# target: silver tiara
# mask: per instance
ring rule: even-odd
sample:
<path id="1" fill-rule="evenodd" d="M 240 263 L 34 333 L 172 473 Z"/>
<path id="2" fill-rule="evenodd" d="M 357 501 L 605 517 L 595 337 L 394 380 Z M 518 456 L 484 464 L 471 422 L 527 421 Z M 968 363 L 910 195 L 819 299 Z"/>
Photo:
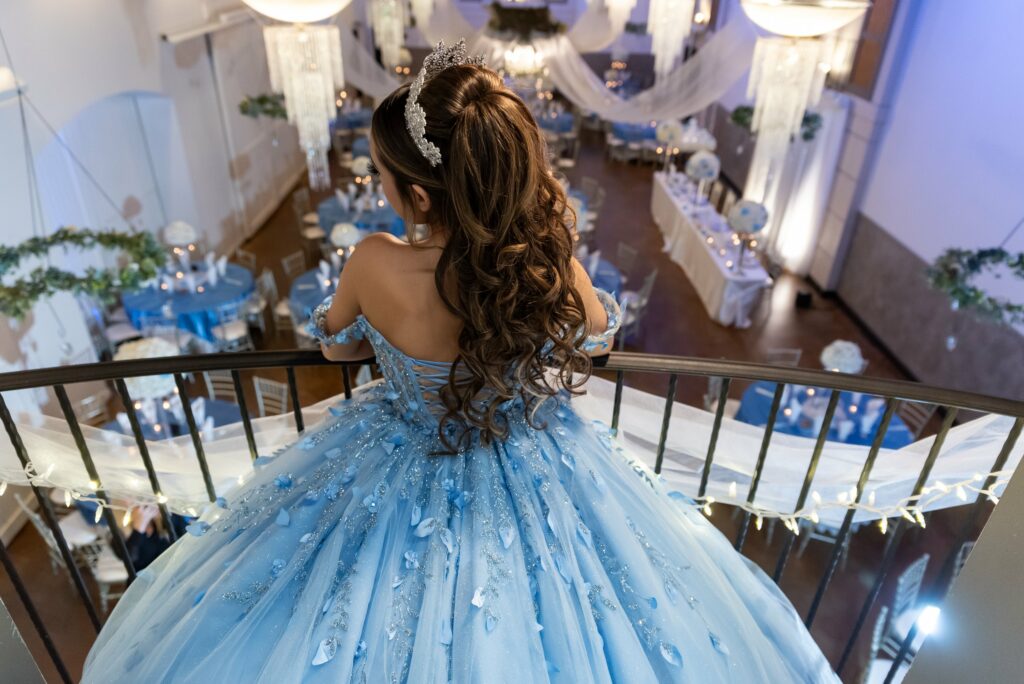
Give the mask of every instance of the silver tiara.
<path id="1" fill-rule="evenodd" d="M 442 160 L 441 151 L 436 145 L 426 139 L 426 113 L 418 101 L 422 89 L 428 81 L 447 68 L 465 64 L 483 66 L 485 62 L 482 56 L 468 57 L 464 39 L 447 48 L 441 40 L 434 49 L 425 59 L 422 68 L 410 86 L 405 109 L 405 115 L 408 131 L 421 154 L 427 159 L 431 166 L 438 166 Z"/>

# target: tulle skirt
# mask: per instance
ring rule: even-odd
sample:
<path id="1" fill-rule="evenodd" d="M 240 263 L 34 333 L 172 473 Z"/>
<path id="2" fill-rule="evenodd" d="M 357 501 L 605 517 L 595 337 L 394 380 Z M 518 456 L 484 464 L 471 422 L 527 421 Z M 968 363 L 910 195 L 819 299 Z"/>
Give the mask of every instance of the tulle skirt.
<path id="1" fill-rule="evenodd" d="M 252 477 L 190 526 L 188 533 L 139 576 L 113 611 L 87 659 L 83 682 L 268 682 L 517 682 L 723 682 L 766 683 L 838 681 L 786 598 L 762 572 L 744 559 L 686 498 L 667 490 L 647 469 L 620 448 L 605 426 L 578 418 L 567 401 L 550 401 L 539 416 L 543 430 L 513 418 L 507 440 L 439 456 L 436 434 L 412 427 L 393 411 L 382 387 L 375 387 L 347 402 L 276 457 L 260 459 Z"/>

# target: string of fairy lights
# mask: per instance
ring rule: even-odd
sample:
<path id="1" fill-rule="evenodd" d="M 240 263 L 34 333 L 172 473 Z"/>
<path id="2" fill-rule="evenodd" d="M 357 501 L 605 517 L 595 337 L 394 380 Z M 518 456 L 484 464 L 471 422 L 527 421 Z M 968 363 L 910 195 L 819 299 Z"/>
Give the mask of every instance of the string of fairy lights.
<path id="1" fill-rule="evenodd" d="M 870 489 L 862 501 L 856 486 L 838 493 L 834 499 L 824 499 L 817 490 L 810 493 L 810 505 L 792 512 L 783 512 L 758 506 L 741 500 L 737 482 L 730 483 L 727 498 L 720 499 L 710 495 L 695 499 L 697 506 L 710 518 L 715 504 L 728 505 L 747 512 L 753 517 L 755 528 L 760 531 L 766 519 L 778 519 L 795 535 L 799 535 L 801 524 L 806 521 L 816 525 L 820 523 L 822 511 L 840 509 L 866 512 L 877 519 L 877 525 L 882 534 L 888 533 L 890 519 L 902 518 L 911 524 L 926 527 L 925 513 L 941 500 L 953 495 L 963 505 L 982 496 L 995 505 L 999 503 L 999 492 L 1010 480 L 1014 470 L 1004 469 L 983 474 L 975 473 L 971 478 L 953 482 L 937 480 L 923 487 L 920 494 L 904 497 L 894 504 L 886 506 L 876 505 L 876 492 Z M 163 504 L 173 503 L 161 492 L 149 492 L 141 488 L 142 480 L 137 481 L 141 489 L 131 494 L 133 500 L 108 502 L 96 495 L 101 483 L 91 479 L 85 492 L 64 488 L 64 503 L 69 509 L 75 501 L 86 501 L 96 506 L 95 521 L 100 522 L 105 510 L 122 511 L 122 523 L 126 528 L 131 522 L 133 507 L 140 505 Z M 41 487 L 55 487 L 50 478 L 56 470 L 56 464 L 51 464 L 41 473 L 36 473 L 30 463 L 21 477 L 0 477 L 0 497 L 6 492 L 9 485 L 33 485 Z M 178 509 L 193 517 L 198 517 L 200 513 L 195 506 L 186 506 Z M 237 479 L 240 484 L 246 479 L 243 474 Z"/>

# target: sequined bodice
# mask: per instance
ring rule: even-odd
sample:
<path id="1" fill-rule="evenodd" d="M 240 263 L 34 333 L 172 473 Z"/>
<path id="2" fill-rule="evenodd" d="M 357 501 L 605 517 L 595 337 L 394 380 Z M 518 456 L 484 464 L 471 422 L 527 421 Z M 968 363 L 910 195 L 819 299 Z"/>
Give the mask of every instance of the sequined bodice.
<path id="1" fill-rule="evenodd" d="M 348 334 L 351 339 L 367 339 L 374 348 L 378 365 L 385 381 L 385 397 L 392 402 L 407 421 L 435 427 L 445 411 L 439 396 L 440 389 L 447 384 L 452 363 L 416 359 L 404 353 L 392 345 L 362 314 L 338 335 Z"/>
<path id="2" fill-rule="evenodd" d="M 407 422 L 426 428 L 435 429 L 446 411 L 439 395 L 440 391 L 448 382 L 452 364 L 448 362 L 427 361 L 411 357 L 395 347 L 360 313 L 354 322 L 333 336 L 325 332 L 322 327 L 330 301 L 330 296 L 316 309 L 306 329 L 312 335 L 326 344 L 345 344 L 364 339 L 368 340 L 375 350 L 377 362 L 385 381 L 384 396 Z M 621 317 L 618 305 L 610 294 L 597 289 L 598 296 L 608 315 L 608 328 L 600 334 L 587 337 L 583 345 L 583 350 L 592 351 L 601 347 L 608 348 L 618 329 Z"/>

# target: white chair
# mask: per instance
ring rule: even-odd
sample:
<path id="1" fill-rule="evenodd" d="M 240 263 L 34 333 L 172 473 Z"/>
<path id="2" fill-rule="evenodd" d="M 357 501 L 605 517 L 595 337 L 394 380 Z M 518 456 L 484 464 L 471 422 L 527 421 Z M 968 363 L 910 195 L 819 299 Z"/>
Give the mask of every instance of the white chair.
<path id="1" fill-rule="evenodd" d="M 891 668 L 893 662 L 891 658 L 877 657 L 880 651 L 885 652 L 882 648 L 882 642 L 887 622 L 889 610 L 887 606 L 883 606 L 880 610 L 873 629 L 867 666 L 861 679 L 861 684 L 882 684 Z M 903 663 L 897 671 L 893 681 L 900 682 L 909 670 L 909 664 Z M 894 658 L 895 653 L 890 654 Z"/>
<path id="2" fill-rule="evenodd" d="M 277 287 L 273 272 L 269 269 L 263 269 L 256 281 L 256 290 L 244 307 L 246 321 L 251 325 L 255 324 L 262 333 L 266 333 L 266 323 L 265 314 L 271 302 L 277 302 Z"/>
<path id="3" fill-rule="evenodd" d="M 57 520 L 58 525 L 77 566 L 84 567 L 86 563 L 81 551 L 99 540 L 97 528 L 89 525 L 77 510 Z M 54 534 L 36 511 L 32 509 L 23 498 L 15 493 L 16 503 L 46 543 L 50 559 L 52 572 L 56 575 L 65 564 Z"/>
<path id="4" fill-rule="evenodd" d="M 292 280 L 303 273 L 306 269 L 306 258 L 304 252 L 297 251 L 281 259 L 283 271 L 288 279 Z"/>
<path id="5" fill-rule="evenodd" d="M 724 379 L 719 377 L 708 377 L 708 388 L 704 398 L 704 406 L 706 411 L 713 413 L 717 412 L 719 397 Z M 726 398 L 725 408 L 723 412 L 723 416 L 729 418 L 734 418 L 739 410 L 741 402 L 737 399 Z M 771 519 L 770 524 L 774 523 L 775 519 Z"/>
<path id="6" fill-rule="evenodd" d="M 207 395 L 210 399 L 227 401 L 233 403 L 237 402 L 233 377 L 230 371 L 206 371 L 202 373 L 207 390 Z"/>
<path id="7" fill-rule="evenodd" d="M 921 587 L 930 557 L 926 552 L 904 570 L 897 580 L 891 613 L 892 619 L 883 641 L 882 648 L 888 652 L 897 653 L 901 645 L 920 613 L 920 609 L 917 605 Z M 919 631 L 909 652 L 915 652 L 926 636 Z"/>
<path id="8" fill-rule="evenodd" d="M 93 426 L 97 426 L 109 422 L 110 416 L 108 408 L 110 393 L 105 384 L 101 390 L 89 395 L 76 399 L 73 403 L 74 413 L 80 423 Z M 87 362 L 93 361 L 91 357 Z"/>
<path id="9" fill-rule="evenodd" d="M 253 380 L 259 414 L 260 417 L 283 414 L 288 410 L 289 400 L 289 385 L 263 377 L 254 377 Z"/>
<path id="10" fill-rule="evenodd" d="M 107 613 L 109 600 L 113 598 L 121 598 L 127 586 L 128 576 L 124 563 L 116 556 L 108 542 L 92 546 L 85 555 L 87 564 L 99 589 L 99 595 L 102 613 Z M 116 586 L 120 586 L 122 590 L 114 592 L 110 589 Z"/>
<path id="11" fill-rule="evenodd" d="M 254 350 L 255 348 L 248 326 L 239 309 L 235 308 L 225 308 L 218 310 L 219 324 L 211 330 L 216 342 L 218 352 Z"/>
<path id="12" fill-rule="evenodd" d="M 799 365 L 802 355 L 802 349 L 796 348 L 776 348 L 766 350 L 764 357 L 764 363 L 771 365 L 790 366 L 795 367 Z"/>
<path id="13" fill-rule="evenodd" d="M 286 331 L 292 331 L 296 328 L 290 305 L 287 299 L 281 299 L 275 305 L 272 313 L 275 331 L 276 335 Z"/>
<path id="14" fill-rule="evenodd" d="M 622 317 L 619 334 L 620 350 L 624 346 L 626 338 L 639 332 L 639 325 L 648 305 L 658 273 L 656 268 L 646 276 L 643 285 L 639 291 L 624 291 L 620 297 L 620 306 Z"/>
<path id="15" fill-rule="evenodd" d="M 817 541 L 834 546 L 839 541 L 838 537 L 839 529 L 823 524 L 815 524 L 803 519 L 800 523 L 799 537 L 801 541 L 797 551 L 797 558 L 802 557 L 807 547 L 811 541 Z M 854 525 L 844 541 L 840 557 L 840 569 L 845 570 L 848 558 L 850 538 L 860 525 Z"/>
<path id="16" fill-rule="evenodd" d="M 255 254 L 240 248 L 235 250 L 235 261 L 240 265 L 255 273 L 257 268 L 257 259 Z"/>
<path id="17" fill-rule="evenodd" d="M 914 440 L 916 440 L 937 411 L 937 406 L 933 404 L 929 404 L 918 402 L 902 401 L 897 409 L 897 413 L 911 434 Z"/>
<path id="18" fill-rule="evenodd" d="M 196 342 L 196 337 L 191 332 L 178 328 L 173 321 L 165 318 L 161 315 L 143 315 L 140 319 L 140 327 L 143 337 L 158 337 L 169 342 L 184 354 L 190 353 Z"/>
<path id="19" fill-rule="evenodd" d="M 639 253 L 637 249 L 623 242 L 619 242 L 617 247 L 616 256 L 616 265 L 621 273 L 625 282 L 635 266 Z"/>
<path id="20" fill-rule="evenodd" d="M 296 325 L 293 319 L 293 328 L 295 343 L 298 348 L 303 349 L 319 349 L 320 345 L 319 341 L 307 332 L 304 325 Z"/>

